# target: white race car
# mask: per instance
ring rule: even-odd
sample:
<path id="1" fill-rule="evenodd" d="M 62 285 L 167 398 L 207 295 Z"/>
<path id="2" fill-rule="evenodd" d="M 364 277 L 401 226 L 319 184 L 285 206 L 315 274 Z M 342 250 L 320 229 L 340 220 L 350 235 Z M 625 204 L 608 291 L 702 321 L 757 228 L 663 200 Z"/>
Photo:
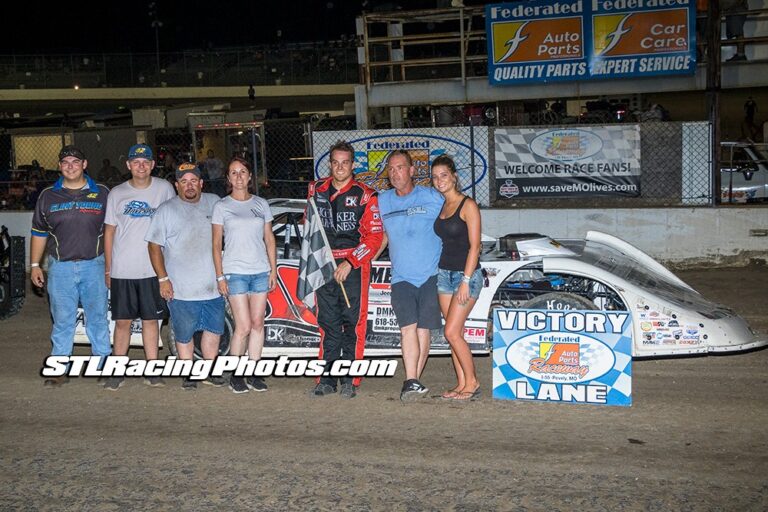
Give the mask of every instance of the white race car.
<path id="1" fill-rule="evenodd" d="M 489 352 L 492 346 L 492 315 L 495 308 L 630 311 L 632 321 L 633 357 L 649 357 L 749 350 L 768 344 L 768 336 L 755 334 L 742 318 L 727 308 L 709 301 L 652 258 L 623 240 L 601 232 L 589 231 L 584 239 L 554 240 L 539 234 L 514 234 L 495 239 L 484 236 L 481 263 L 485 276 L 484 288 L 465 324 L 465 338 L 474 352 Z M 269 294 L 265 324 L 265 355 L 317 356 L 319 335 L 315 314 L 296 297 L 304 200 L 271 200 L 278 254 L 278 286 Z M 399 328 L 390 303 L 390 262 L 384 259 L 373 263 L 369 293 L 366 356 L 400 354 Z M 434 331 L 432 343 L 432 353 L 448 353 L 449 347 L 441 332 Z M 233 320 L 227 312 L 227 332 L 222 338 L 221 353 L 228 353 Z M 87 343 L 81 314 L 75 341 Z M 131 344 L 141 346 L 139 323 L 135 322 Z M 167 341 L 173 341 L 173 329 L 168 329 Z M 199 332 L 195 341 L 199 352 Z"/>

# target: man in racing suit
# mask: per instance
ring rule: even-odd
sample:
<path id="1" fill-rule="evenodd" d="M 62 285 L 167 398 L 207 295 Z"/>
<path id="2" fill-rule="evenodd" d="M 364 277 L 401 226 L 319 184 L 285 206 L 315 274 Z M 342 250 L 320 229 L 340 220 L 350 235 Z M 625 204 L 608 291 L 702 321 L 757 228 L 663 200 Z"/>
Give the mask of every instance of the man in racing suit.
<path id="1" fill-rule="evenodd" d="M 381 245 L 383 234 L 376 191 L 353 179 L 354 149 L 349 143 L 340 141 L 332 146 L 329 153 L 331 176 L 310 184 L 308 198 L 313 197 L 337 265 L 333 280 L 317 290 L 317 316 L 321 339 L 319 358 L 327 361 L 326 370 L 337 360 L 354 360 L 363 358 L 366 334 L 368 297 L 371 261 Z M 337 378 L 324 376 L 311 391 L 311 397 L 320 397 L 336 392 Z M 354 398 L 361 377 L 342 377 L 340 394 L 342 398 Z M 346 302 L 339 283 L 343 283 L 350 306 Z"/>

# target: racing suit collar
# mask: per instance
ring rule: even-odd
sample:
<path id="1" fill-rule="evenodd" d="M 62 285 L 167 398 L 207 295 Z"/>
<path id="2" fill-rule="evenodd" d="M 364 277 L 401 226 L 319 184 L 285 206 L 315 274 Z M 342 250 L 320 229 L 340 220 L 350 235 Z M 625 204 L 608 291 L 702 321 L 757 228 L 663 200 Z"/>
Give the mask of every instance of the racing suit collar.
<path id="1" fill-rule="evenodd" d="M 317 191 L 322 192 L 328 191 L 328 190 L 332 185 L 333 181 L 333 177 L 329 176 L 323 180 L 321 184 L 316 188 Z M 354 177 L 341 189 L 337 189 L 335 193 L 331 199 L 339 194 L 345 193 L 357 183 Z"/>

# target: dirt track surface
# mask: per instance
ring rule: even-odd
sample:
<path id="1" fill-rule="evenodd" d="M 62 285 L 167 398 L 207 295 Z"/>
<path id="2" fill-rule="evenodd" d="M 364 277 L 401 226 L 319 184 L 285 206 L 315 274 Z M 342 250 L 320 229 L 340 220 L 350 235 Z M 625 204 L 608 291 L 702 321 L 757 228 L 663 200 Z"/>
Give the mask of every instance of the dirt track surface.
<path id="1" fill-rule="evenodd" d="M 202 386 L 197 392 L 185 392 L 172 379 L 165 388 L 151 388 L 132 380 L 117 392 L 106 391 L 91 380 L 77 379 L 60 389 L 44 389 L 38 371 L 49 350 L 50 326 L 44 301 L 30 294 L 22 313 L 0 324 L 0 510 L 497 510 L 552 511 L 687 510 L 762 511 L 768 508 L 768 350 L 726 356 L 636 361 L 633 368 L 633 404 L 630 408 L 492 401 L 490 357 L 477 359 L 484 395 L 482 401 L 458 404 L 433 398 L 406 405 L 397 400 L 402 377 L 364 381 L 359 397 L 345 402 L 337 396 L 308 400 L 309 379 L 269 379 L 270 392 L 235 395 L 228 390 Z M 760 332 L 768 332 L 768 271 L 763 266 L 744 269 L 686 271 L 678 274 L 704 295 L 732 307 Z M 452 383 L 449 358 L 431 358 L 423 379 L 435 395 Z"/>

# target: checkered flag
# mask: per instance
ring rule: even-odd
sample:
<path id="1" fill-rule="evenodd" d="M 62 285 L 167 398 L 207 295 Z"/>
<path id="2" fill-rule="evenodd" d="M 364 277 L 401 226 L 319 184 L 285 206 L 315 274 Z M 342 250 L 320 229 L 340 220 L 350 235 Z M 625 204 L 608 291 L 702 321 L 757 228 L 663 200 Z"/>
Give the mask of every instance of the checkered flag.
<path id="1" fill-rule="evenodd" d="M 299 274 L 297 286 L 297 297 L 301 300 L 311 309 L 316 306 L 315 292 L 321 287 L 334 279 L 333 275 L 336 268 L 336 264 L 329 246 L 323 226 L 315 205 L 314 198 L 309 198 L 306 214 L 301 249 L 301 254 L 299 268 Z"/>

